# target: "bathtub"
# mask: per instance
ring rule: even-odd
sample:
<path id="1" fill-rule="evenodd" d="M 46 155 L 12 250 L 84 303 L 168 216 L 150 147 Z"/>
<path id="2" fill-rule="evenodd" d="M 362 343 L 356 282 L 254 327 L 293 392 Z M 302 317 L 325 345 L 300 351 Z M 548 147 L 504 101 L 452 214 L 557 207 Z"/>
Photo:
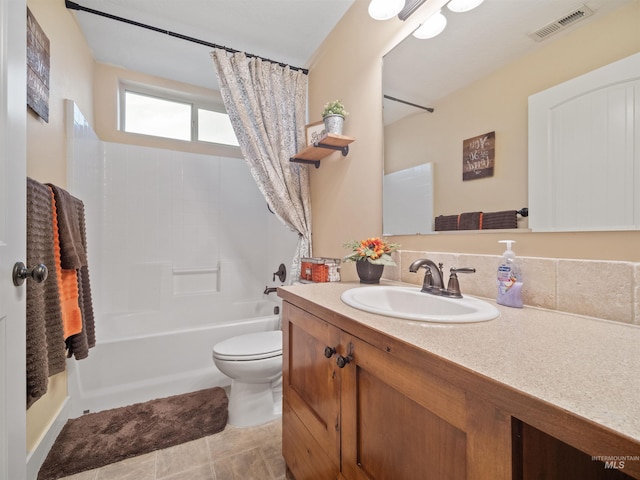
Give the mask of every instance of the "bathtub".
<path id="1" fill-rule="evenodd" d="M 271 301 L 243 302 L 225 311 L 203 311 L 199 314 L 190 314 L 188 319 L 181 318 L 178 312 L 145 311 L 107 314 L 96 323 L 96 346 L 90 349 L 88 358 L 78 361 L 71 359 L 67 361 L 70 404 L 70 417 L 74 418 L 88 412 L 94 412 L 172 395 L 194 391 L 215 386 L 227 386 L 231 381 L 217 369 L 212 360 L 212 349 L 215 343 L 233 336 L 262 331 L 278 330 L 281 326 L 280 315 L 273 309 L 279 304 Z"/>

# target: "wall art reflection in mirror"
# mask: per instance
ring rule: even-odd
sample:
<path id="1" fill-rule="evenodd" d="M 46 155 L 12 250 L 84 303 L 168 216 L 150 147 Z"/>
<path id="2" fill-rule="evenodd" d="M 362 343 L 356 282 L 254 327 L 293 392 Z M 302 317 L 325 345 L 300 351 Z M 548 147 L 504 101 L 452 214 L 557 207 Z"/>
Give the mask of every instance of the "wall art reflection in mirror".
<path id="1" fill-rule="evenodd" d="M 463 164 L 462 168 L 463 174 L 463 181 L 471 180 L 493 176 L 494 172 L 495 154 L 495 131 L 487 133 L 463 141 Z"/>

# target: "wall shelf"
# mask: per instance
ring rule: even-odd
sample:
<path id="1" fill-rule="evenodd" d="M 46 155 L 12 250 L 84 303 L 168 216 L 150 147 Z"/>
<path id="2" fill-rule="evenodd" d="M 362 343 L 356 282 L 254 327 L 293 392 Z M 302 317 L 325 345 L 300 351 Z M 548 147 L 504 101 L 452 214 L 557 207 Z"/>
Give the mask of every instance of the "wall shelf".
<path id="1" fill-rule="evenodd" d="M 329 155 L 335 151 L 341 151 L 343 156 L 347 156 L 349 149 L 349 145 L 356 139 L 346 136 L 329 133 L 317 142 L 315 142 L 297 153 L 289 160 L 293 162 L 309 164 L 313 164 L 315 168 L 319 168 L 321 159 Z"/>

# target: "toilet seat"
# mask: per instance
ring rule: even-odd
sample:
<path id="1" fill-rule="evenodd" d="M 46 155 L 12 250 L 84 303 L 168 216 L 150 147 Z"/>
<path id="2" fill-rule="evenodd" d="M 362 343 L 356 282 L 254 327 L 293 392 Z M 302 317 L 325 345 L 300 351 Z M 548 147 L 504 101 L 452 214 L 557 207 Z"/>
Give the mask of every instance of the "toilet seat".
<path id="1" fill-rule="evenodd" d="M 236 361 L 250 361 L 270 358 L 282 355 L 282 331 L 267 331 L 236 336 L 218 343 L 213 348 L 213 356 L 219 360 Z"/>

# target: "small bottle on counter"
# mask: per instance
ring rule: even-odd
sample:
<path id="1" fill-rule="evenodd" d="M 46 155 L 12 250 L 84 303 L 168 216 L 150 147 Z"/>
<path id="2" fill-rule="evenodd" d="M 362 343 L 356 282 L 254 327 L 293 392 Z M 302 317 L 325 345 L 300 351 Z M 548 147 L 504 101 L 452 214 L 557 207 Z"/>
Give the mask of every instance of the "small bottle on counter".
<path id="1" fill-rule="evenodd" d="M 497 299 L 497 303 L 506 306 L 518 308 L 522 308 L 523 304 L 521 294 L 523 284 L 521 271 L 516 259 L 516 254 L 512 251 L 511 246 L 516 241 L 510 240 L 502 240 L 498 243 L 504 243 L 508 246 L 504 252 L 497 271 L 497 284 L 498 288 Z"/>

